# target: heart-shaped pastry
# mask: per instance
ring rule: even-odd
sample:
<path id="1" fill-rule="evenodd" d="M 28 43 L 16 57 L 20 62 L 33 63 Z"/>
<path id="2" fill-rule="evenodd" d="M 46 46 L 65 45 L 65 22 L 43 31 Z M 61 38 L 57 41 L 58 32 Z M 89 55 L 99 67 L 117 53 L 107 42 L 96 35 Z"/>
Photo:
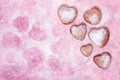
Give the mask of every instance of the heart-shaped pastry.
<path id="1" fill-rule="evenodd" d="M 93 25 L 96 25 L 100 23 L 102 16 L 101 10 L 97 7 L 95 6 L 93 7 L 89 10 L 86 11 L 83 15 L 83 16 L 86 21 L 87 22 Z"/>
<path id="2" fill-rule="evenodd" d="M 58 9 L 58 15 L 63 24 L 67 24 L 65 25 L 72 23 L 75 19 L 77 15 L 77 11 L 75 7 L 72 7 L 65 4 L 61 5 Z"/>
<path id="3" fill-rule="evenodd" d="M 94 63 L 99 67 L 103 69 L 106 69 L 110 66 L 111 62 L 111 57 L 110 53 L 106 52 L 104 52 L 101 54 L 95 55 L 93 58 Z"/>
<path id="4" fill-rule="evenodd" d="M 86 44 L 88 45 L 83 45 L 80 49 L 81 53 L 86 57 L 89 57 L 91 54 L 93 50 L 93 48 L 92 44 Z"/>
<path id="5" fill-rule="evenodd" d="M 70 31 L 73 37 L 77 38 L 76 39 L 81 41 L 84 40 L 84 39 L 86 35 L 87 30 L 86 25 L 87 24 L 82 23 L 78 25 L 72 25 L 70 29 Z"/>
<path id="6" fill-rule="evenodd" d="M 88 32 L 89 38 L 92 42 L 93 43 L 97 46 L 101 48 L 105 46 L 107 43 L 109 39 L 109 34 L 110 34 L 107 28 L 103 27 L 99 28 L 94 28 L 90 29 L 89 34 Z"/>

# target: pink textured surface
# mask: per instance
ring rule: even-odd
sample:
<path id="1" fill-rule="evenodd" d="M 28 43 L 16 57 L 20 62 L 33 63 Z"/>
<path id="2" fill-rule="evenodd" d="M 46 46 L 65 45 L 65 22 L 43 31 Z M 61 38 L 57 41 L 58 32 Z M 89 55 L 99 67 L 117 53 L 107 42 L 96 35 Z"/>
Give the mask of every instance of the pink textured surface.
<path id="1" fill-rule="evenodd" d="M 28 18 L 25 16 L 19 16 L 13 21 L 14 27 L 18 29 L 18 31 L 26 31 L 28 27 Z"/>
<path id="2" fill-rule="evenodd" d="M 102 0 L 0 0 L 0 80 L 120 80 L 120 39 L 119 35 L 120 31 L 119 24 L 120 26 L 120 1 L 118 0 L 113 0 L 115 1 L 109 0 L 110 1 Z M 87 58 L 82 55 L 80 51 L 80 47 L 85 44 L 90 42 L 90 41 L 87 35 L 83 41 L 76 40 L 70 33 L 70 28 L 72 24 L 78 24 L 82 22 L 84 22 L 87 26 L 87 30 L 88 30 L 94 27 L 106 26 L 109 30 L 110 32 L 110 38 L 107 44 L 104 48 L 99 48 L 95 46 L 93 46 L 94 48 L 93 52 L 90 57 Z M 66 25 L 62 24 L 57 14 L 58 7 L 62 4 L 65 4 L 76 7 L 78 14 L 74 22 L 68 25 Z M 93 6 L 98 6 L 101 10 L 103 15 L 100 24 L 96 25 L 93 26 L 87 23 L 83 18 L 83 13 L 87 10 L 91 8 Z M 112 57 L 112 61 L 110 66 L 109 68 L 105 70 L 101 69 L 97 66 L 95 64 L 93 61 L 93 56 L 100 53 L 104 52 L 105 51 L 109 51 Z"/>

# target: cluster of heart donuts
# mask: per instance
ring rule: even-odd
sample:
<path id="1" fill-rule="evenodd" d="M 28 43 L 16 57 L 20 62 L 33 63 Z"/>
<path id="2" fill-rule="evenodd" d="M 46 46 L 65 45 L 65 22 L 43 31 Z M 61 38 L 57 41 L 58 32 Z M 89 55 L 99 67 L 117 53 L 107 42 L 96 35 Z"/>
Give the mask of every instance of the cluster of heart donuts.
<path id="1" fill-rule="evenodd" d="M 86 35 L 88 35 L 89 39 L 92 42 L 87 44 L 86 44 L 80 47 L 80 50 L 83 56 L 88 57 L 92 54 L 93 50 L 93 45 L 99 48 L 103 48 L 108 42 L 109 41 L 110 33 L 108 28 L 104 26 L 96 28 L 96 27 L 93 28 L 88 31 L 90 32 L 87 32 L 87 25 L 84 23 L 78 23 L 80 24 L 75 24 L 71 25 L 70 30 L 71 35 L 76 39 L 82 41 L 85 39 Z M 60 20 L 63 24 L 67 25 L 73 23 L 76 18 L 78 13 L 77 9 L 73 6 L 68 6 L 67 4 L 63 4 L 59 6 L 58 11 L 57 13 Z M 94 26 L 99 24 L 101 22 L 102 16 L 102 12 L 100 8 L 96 6 L 94 6 L 92 7 L 88 10 L 84 12 L 83 17 L 85 21 L 89 24 Z M 94 55 L 93 60 L 96 65 L 102 69 L 106 69 L 110 66 L 111 62 L 111 54 L 108 52 L 104 52 L 99 54 Z"/>

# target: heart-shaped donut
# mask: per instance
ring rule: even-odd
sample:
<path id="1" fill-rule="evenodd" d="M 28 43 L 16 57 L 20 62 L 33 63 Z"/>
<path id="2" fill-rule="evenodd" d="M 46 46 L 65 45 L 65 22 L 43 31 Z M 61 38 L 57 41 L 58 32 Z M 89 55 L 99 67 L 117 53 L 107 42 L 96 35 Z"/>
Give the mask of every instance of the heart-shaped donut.
<path id="1" fill-rule="evenodd" d="M 87 29 L 86 24 L 82 23 L 78 25 L 72 25 L 70 29 L 70 31 L 73 37 L 77 38 L 76 39 L 81 41 L 84 40 L 84 39 L 86 35 Z"/>
<path id="2" fill-rule="evenodd" d="M 95 6 L 91 8 L 91 9 L 86 11 L 83 15 L 84 18 L 86 22 L 87 22 L 93 25 L 96 25 L 100 23 L 102 16 L 101 10 L 97 7 Z"/>
<path id="3" fill-rule="evenodd" d="M 111 56 L 109 52 L 104 52 L 101 54 L 95 55 L 93 58 L 94 63 L 99 67 L 103 69 L 106 69 L 110 66 L 111 62 Z"/>
<path id="4" fill-rule="evenodd" d="M 107 43 L 108 42 L 110 33 L 109 32 L 107 28 L 103 27 L 99 28 L 94 28 L 90 29 L 89 34 L 88 32 L 89 38 L 91 41 L 93 43 L 97 46 L 101 48 L 105 46 Z"/>
<path id="5" fill-rule="evenodd" d="M 93 50 L 93 48 L 92 44 L 86 44 L 88 45 L 83 45 L 80 49 L 81 53 L 86 57 L 89 57 L 91 54 Z"/>
<path id="6" fill-rule="evenodd" d="M 72 23 L 75 19 L 77 15 L 77 11 L 75 7 L 69 6 L 65 4 L 61 4 L 63 5 L 59 6 L 58 11 L 58 15 L 63 24 L 67 24 L 65 25 Z"/>

